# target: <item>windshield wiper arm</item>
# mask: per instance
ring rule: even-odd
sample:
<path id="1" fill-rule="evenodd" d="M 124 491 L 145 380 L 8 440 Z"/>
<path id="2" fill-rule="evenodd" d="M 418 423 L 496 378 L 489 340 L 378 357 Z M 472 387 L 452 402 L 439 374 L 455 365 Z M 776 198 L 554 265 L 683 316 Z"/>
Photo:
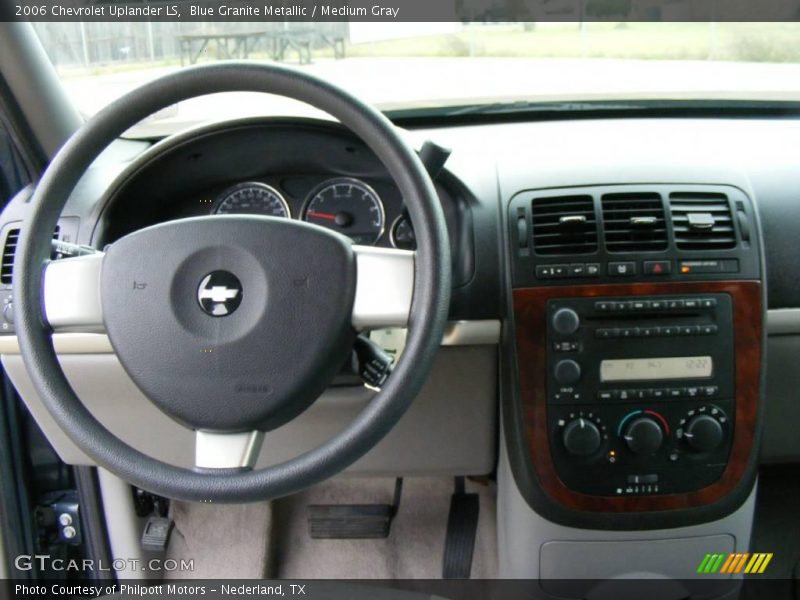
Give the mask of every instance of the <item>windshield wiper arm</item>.
<path id="1" fill-rule="evenodd" d="M 495 102 L 484 104 L 474 104 L 447 108 L 442 111 L 446 116 L 456 116 L 478 114 L 494 114 L 524 112 L 575 112 L 617 110 L 626 110 L 646 108 L 643 104 L 631 102 L 613 102 L 600 101 L 596 102 L 588 101 L 584 102 L 578 101 L 566 102 L 541 102 L 521 100 L 509 102 Z"/>

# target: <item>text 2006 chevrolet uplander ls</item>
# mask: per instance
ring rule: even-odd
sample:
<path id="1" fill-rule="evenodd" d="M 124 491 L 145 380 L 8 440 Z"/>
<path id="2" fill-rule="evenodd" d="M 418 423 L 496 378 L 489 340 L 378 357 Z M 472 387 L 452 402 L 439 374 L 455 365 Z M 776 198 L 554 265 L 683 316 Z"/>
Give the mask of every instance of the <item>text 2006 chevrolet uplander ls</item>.
<path id="1" fill-rule="evenodd" d="M 77 24 L 5 23 L 0 25 L 0 146 L 5 206 L 0 224 L 3 371 L 1 576 L 31 585 L 51 580 L 144 583 L 177 580 L 393 580 L 487 580 L 486 587 L 438 588 L 441 596 L 490 597 L 489 580 L 526 580 L 525 598 L 623 598 L 623 581 L 659 583 L 650 592 L 669 599 L 734 597 L 753 580 L 779 579 L 774 595 L 790 593 L 799 559 L 800 333 L 800 120 L 800 70 L 794 62 L 591 58 L 592 30 L 566 32 L 587 42 L 583 57 L 543 58 L 534 53 L 561 33 L 555 26 L 469 25 L 419 33 L 409 45 L 397 36 L 358 43 L 358 24 L 307 44 L 283 32 L 303 64 L 288 68 L 266 53 L 233 62 L 189 51 L 190 67 L 132 58 L 140 39 L 87 37 L 73 67 L 62 52 Z M 330 597 L 428 597 L 434 588 L 390 590 L 378 581 Z M 646 45 L 659 42 L 655 24 L 631 23 L 597 33 Z M 184 44 L 249 35 L 211 24 L 199 33 L 174 33 Z M 127 44 L 122 63 L 90 64 L 106 44 Z M 493 43 L 518 44 L 518 57 L 491 53 Z M 761 34 L 781 41 L 784 25 Z M 424 56 L 440 46 L 449 56 Z"/>

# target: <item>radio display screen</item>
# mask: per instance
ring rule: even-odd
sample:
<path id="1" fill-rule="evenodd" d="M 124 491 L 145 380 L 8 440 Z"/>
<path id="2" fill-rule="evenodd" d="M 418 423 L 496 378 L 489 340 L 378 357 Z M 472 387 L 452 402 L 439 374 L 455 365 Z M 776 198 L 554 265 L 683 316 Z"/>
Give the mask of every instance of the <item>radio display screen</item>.
<path id="1" fill-rule="evenodd" d="M 665 380 L 705 378 L 711 377 L 713 370 L 713 361 L 711 356 L 694 356 L 690 357 L 678 357 L 602 360 L 600 367 L 600 381 L 605 382 Z"/>

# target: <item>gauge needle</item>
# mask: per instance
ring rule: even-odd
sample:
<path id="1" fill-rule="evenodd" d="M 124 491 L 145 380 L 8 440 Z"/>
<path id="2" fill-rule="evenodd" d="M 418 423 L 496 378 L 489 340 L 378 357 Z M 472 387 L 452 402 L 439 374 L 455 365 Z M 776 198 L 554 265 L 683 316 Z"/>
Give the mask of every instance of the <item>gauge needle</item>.
<path id="1" fill-rule="evenodd" d="M 328 213 L 324 213 L 315 211 L 309 211 L 307 214 L 312 217 L 320 218 L 325 220 L 336 221 L 336 216 L 332 214 Z"/>

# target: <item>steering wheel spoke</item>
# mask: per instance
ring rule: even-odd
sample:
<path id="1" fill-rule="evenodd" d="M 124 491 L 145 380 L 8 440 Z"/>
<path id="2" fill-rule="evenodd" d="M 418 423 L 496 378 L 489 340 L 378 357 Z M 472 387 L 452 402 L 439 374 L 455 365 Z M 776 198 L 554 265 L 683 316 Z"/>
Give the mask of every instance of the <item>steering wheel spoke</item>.
<path id="1" fill-rule="evenodd" d="M 355 245 L 353 249 L 356 257 L 357 283 L 352 316 L 352 325 L 358 330 L 364 330 L 388 327 L 406 327 L 408 323 L 414 287 L 416 253 L 412 251 Z"/>
<path id="2" fill-rule="evenodd" d="M 262 445 L 265 432 L 257 431 L 238 433 L 231 433 L 195 431 L 195 467 L 199 469 L 252 469 L 256 464 Z"/>
<path id="3" fill-rule="evenodd" d="M 97 253 L 54 261 L 47 264 L 44 277 L 44 308 L 47 321 L 55 332 L 76 332 L 101 333 L 105 331 L 101 299 L 100 276 L 105 253 Z"/>

